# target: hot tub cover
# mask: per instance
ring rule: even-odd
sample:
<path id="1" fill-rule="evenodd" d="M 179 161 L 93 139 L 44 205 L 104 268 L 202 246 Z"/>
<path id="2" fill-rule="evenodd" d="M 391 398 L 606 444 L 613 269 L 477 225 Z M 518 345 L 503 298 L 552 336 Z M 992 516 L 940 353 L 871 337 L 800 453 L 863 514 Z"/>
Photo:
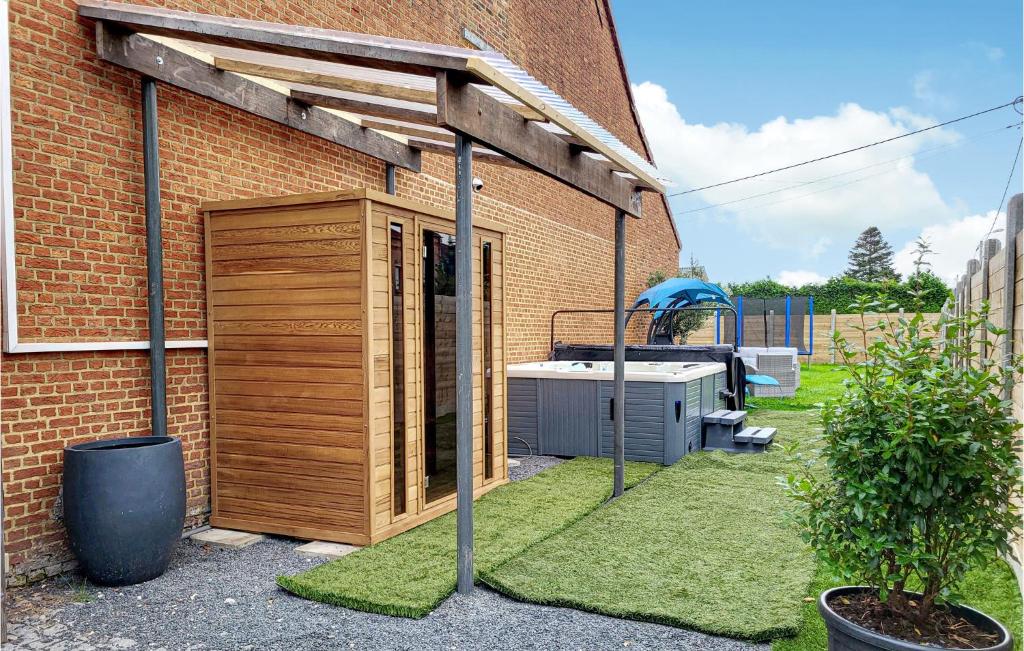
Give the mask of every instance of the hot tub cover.
<path id="1" fill-rule="evenodd" d="M 694 278 L 671 278 L 642 293 L 635 301 L 633 307 L 635 309 L 646 305 L 653 309 L 677 307 L 702 303 L 712 303 L 733 306 L 727 294 L 719 286 Z M 661 316 L 662 312 L 655 312 L 653 318 L 657 319 Z"/>

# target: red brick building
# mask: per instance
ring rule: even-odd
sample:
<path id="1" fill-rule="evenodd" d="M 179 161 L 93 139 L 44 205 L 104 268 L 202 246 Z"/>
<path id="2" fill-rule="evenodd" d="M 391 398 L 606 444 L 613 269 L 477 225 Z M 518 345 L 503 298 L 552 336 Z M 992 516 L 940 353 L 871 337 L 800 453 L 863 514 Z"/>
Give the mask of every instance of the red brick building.
<path id="1" fill-rule="evenodd" d="M 13 176 L 12 231 L 13 249 L 5 252 L 16 277 L 5 276 L 2 414 L 5 549 L 15 583 L 60 571 L 68 562 L 59 505 L 62 447 L 81 440 L 147 434 L 150 421 L 142 148 L 139 76 L 97 59 L 93 22 L 78 17 L 75 0 L 10 0 L 10 168 Z M 188 526 L 201 525 L 209 512 L 209 452 L 204 268 L 201 202 L 359 187 L 385 189 L 384 162 L 171 86 L 161 85 L 159 111 L 168 373 L 169 433 L 183 440 L 188 484 Z M 314 5 L 284 1 L 213 3 L 186 0 L 148 3 L 175 9 L 472 47 L 486 43 L 531 73 L 649 160 L 650 154 L 633 103 L 607 0 L 533 0 L 338 2 Z M 478 162 L 474 171 L 486 184 L 474 200 L 474 214 L 506 226 L 506 292 L 509 362 L 539 359 L 547 353 L 548 319 L 555 308 L 609 306 L 612 298 L 613 209 L 538 173 Z M 645 192 L 642 219 L 628 220 L 627 297 L 637 295 L 650 271 L 677 267 L 679 241 L 662 196 Z M 397 170 L 397 195 L 446 208 L 454 205 L 452 157 L 424 152 L 420 174 Z"/>

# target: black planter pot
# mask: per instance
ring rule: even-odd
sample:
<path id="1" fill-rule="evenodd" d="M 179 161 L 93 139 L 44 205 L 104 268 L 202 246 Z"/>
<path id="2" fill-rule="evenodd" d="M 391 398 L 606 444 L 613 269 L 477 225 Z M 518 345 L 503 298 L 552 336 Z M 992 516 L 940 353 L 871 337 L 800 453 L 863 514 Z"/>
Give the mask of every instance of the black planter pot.
<path id="1" fill-rule="evenodd" d="M 852 586 L 829 589 L 821 594 L 818 601 L 818 609 L 827 626 L 829 641 L 828 651 L 937 651 L 937 647 L 921 645 L 886 636 L 853 623 L 838 615 L 829 605 L 829 601 L 842 595 L 863 593 L 871 588 Z M 993 646 L 985 647 L 982 651 L 1013 651 L 1013 639 L 1010 633 L 1002 624 L 981 612 L 965 606 L 952 607 L 953 612 L 982 629 L 999 634 L 999 642 Z M 947 648 L 951 651 L 958 651 L 959 648 Z"/>
<path id="2" fill-rule="evenodd" d="M 135 584 L 160 576 L 166 569 L 183 530 L 185 511 L 184 465 L 180 440 L 170 437 L 149 436 L 99 441 L 71 446 L 64 449 L 63 511 L 70 544 L 84 574 L 94 583 L 114 586 Z"/>

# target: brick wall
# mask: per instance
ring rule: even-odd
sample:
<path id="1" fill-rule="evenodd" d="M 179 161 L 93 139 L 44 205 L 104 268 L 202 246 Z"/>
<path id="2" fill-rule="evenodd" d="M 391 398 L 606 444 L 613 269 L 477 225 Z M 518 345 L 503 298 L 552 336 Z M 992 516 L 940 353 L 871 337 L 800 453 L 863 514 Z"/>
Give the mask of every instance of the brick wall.
<path id="1" fill-rule="evenodd" d="M 95 59 L 92 23 L 77 18 L 73 0 L 11 0 L 11 37 L 15 207 L 20 339 L 25 342 L 143 340 L 147 339 L 139 77 Z M 201 220 L 197 206 L 203 201 L 359 187 L 384 188 L 382 162 L 161 84 L 159 94 L 167 332 L 169 339 L 206 339 Z M 2 362 L 3 471 L 6 545 L 15 582 L 57 571 L 68 563 L 58 503 L 62 447 L 94 438 L 146 434 L 149 422 L 147 355 L 143 351 L 4 355 Z M 471 29 L 641 152 L 644 147 L 630 106 L 603 2 L 467 0 L 439 3 L 404 0 L 321 3 L 235 1 L 225 2 L 174 1 L 156 4 L 172 8 L 402 37 L 464 46 L 462 27 Z M 556 307 L 610 306 L 612 294 L 613 210 L 535 173 L 481 164 L 475 170 L 486 186 L 475 198 L 476 214 L 507 225 L 506 289 L 509 361 L 539 359 L 547 353 L 547 318 Z M 190 525 L 202 522 L 209 508 L 206 353 L 202 349 L 168 351 L 169 432 L 183 440 L 188 468 Z M 678 246 L 661 199 L 647 195 L 642 220 L 628 220 L 627 294 L 636 295 L 650 270 L 677 266 Z M 398 170 L 397 194 L 435 205 L 453 206 L 453 159 L 426 154 L 421 175 Z"/>

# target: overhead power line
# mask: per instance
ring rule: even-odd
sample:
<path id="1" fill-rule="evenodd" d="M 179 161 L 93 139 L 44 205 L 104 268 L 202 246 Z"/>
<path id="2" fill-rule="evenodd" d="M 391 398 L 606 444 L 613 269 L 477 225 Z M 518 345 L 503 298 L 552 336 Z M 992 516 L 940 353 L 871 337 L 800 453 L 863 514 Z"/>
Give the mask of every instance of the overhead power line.
<path id="1" fill-rule="evenodd" d="M 675 212 L 677 216 L 701 212 L 750 200 L 780 193 L 848 175 L 862 171 L 912 158 L 929 158 L 921 155 L 957 148 L 968 142 L 975 140 L 981 137 L 1021 126 L 1019 122 L 970 136 L 961 141 L 924 150 L 861 167 L 807 181 L 799 181 L 785 187 L 759 193 L 723 202 Z M 843 184 L 824 189 L 829 190 L 844 187 L 850 184 Z M 857 180 L 863 180 L 876 177 L 878 173 Z M 889 173 L 896 170 L 888 170 L 884 173 Z M 791 197 L 795 199 L 800 197 Z"/>
<path id="2" fill-rule="evenodd" d="M 760 177 L 848 154 L 925 132 L 993 112 L 1023 102 L 1024 98 L 1018 97 L 1013 100 L 1004 104 L 963 116 L 927 127 L 849 149 L 797 163 L 721 182 L 666 195 L 670 197 L 685 195 L 704 190 L 720 187 L 734 183 Z"/>
<path id="3" fill-rule="evenodd" d="M 1010 186 L 1011 186 L 1024 143 L 1024 137 L 1022 137 L 1019 143 L 1011 168 L 1007 182 L 1002 195 L 1001 199 L 987 233 L 982 241 L 984 242 L 991 235 L 994 228 L 1000 212 L 1005 202 Z"/>

